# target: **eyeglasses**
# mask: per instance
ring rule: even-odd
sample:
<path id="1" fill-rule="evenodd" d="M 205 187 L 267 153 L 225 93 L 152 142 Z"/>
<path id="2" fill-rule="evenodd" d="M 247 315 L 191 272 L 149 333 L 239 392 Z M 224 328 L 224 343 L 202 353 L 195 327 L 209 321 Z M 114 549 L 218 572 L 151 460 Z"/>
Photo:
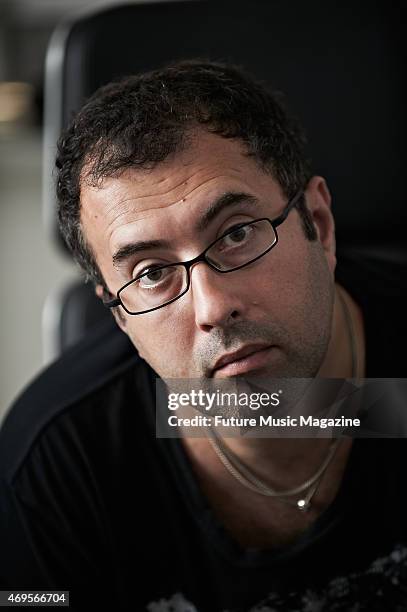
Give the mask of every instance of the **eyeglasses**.
<path id="1" fill-rule="evenodd" d="M 304 192 L 299 191 L 287 204 L 281 215 L 273 220 L 266 218 L 260 218 L 247 223 L 241 223 L 237 224 L 213 242 L 198 256 L 188 261 L 158 266 L 152 265 L 127 283 L 117 292 L 117 298 L 103 303 L 108 308 L 120 306 L 130 315 L 139 315 L 156 310 L 170 304 L 181 297 L 190 289 L 190 270 L 193 265 L 199 262 L 204 262 L 212 269 L 220 273 L 228 273 L 242 268 L 252 263 L 266 254 L 278 243 L 278 236 L 276 228 L 285 221 L 289 213 L 299 201 Z"/>

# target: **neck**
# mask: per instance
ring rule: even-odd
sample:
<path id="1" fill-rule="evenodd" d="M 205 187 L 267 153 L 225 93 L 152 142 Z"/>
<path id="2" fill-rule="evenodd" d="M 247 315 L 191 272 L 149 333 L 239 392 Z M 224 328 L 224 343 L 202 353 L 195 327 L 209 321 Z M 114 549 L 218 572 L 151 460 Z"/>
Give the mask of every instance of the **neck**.
<path id="1" fill-rule="evenodd" d="M 232 452 L 265 483 L 278 489 L 285 489 L 296 486 L 313 474 L 324 460 L 331 442 L 331 438 L 251 438 L 235 437 L 225 441 Z M 360 309 L 347 292 L 340 286 L 336 285 L 331 336 L 326 355 L 318 373 L 318 377 L 333 378 L 347 378 L 364 376 L 364 354 L 363 321 Z M 208 459 L 213 453 L 207 440 L 189 438 L 183 440 L 187 450 L 199 461 L 199 455 Z M 338 474 L 338 465 L 346 461 L 351 445 L 351 439 L 340 444 L 330 467 L 331 475 L 335 473 L 335 465 Z M 217 458 L 212 456 L 204 469 L 223 470 Z M 324 486 L 320 487 L 319 497 L 324 495 Z M 241 486 L 236 481 L 235 486 Z"/>
<path id="2" fill-rule="evenodd" d="M 326 355 L 317 376 L 324 378 L 350 378 L 363 377 L 365 368 L 363 316 L 360 308 L 353 299 L 342 286 L 336 283 L 332 325 L 332 329 L 331 336 Z M 352 342 L 354 346 L 355 355 L 352 357 Z"/>

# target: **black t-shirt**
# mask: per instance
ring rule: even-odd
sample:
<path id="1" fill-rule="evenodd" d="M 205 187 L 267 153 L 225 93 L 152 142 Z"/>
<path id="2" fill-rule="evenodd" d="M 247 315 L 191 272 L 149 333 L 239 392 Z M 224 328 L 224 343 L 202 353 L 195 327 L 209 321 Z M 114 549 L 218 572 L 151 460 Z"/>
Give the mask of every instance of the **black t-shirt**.
<path id="1" fill-rule="evenodd" d="M 86 609 L 100 604 L 111 610 L 147 610 L 151 612 L 256 612 L 296 610 L 350 610 L 356 602 L 365 611 L 407 609 L 406 443 L 404 439 L 355 439 L 338 495 L 322 515 L 292 544 L 275 550 L 246 550 L 238 545 L 219 522 L 199 486 L 180 440 L 155 438 L 155 373 L 137 354 L 130 342 L 112 323 L 100 327 L 38 377 L 13 406 L 0 433 L 0 589 L 70 590 L 72 609 Z M 369 271 L 369 267 L 347 269 L 346 282 L 339 267 L 338 277 L 363 308 L 367 343 L 367 377 L 405 377 L 404 343 L 405 339 L 403 269 L 397 270 L 394 265 Z"/>

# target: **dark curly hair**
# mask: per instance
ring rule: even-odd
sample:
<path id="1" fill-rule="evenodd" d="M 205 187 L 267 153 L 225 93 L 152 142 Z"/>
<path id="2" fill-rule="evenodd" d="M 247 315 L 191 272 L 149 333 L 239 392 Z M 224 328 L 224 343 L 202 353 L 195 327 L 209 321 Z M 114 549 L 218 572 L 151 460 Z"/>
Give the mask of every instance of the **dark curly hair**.
<path id="1" fill-rule="evenodd" d="M 105 177 L 116 176 L 128 167 L 143 168 L 152 167 L 188 145 L 190 135 L 194 128 L 200 127 L 221 137 L 239 139 L 245 144 L 248 155 L 254 157 L 264 171 L 269 172 L 276 179 L 287 199 L 305 187 L 311 175 L 310 164 L 305 154 L 305 137 L 299 125 L 285 111 L 279 95 L 273 93 L 239 68 L 225 64 L 198 60 L 178 62 L 163 68 L 113 82 L 97 90 L 73 119 L 58 141 L 58 154 L 56 158 L 58 211 L 60 230 L 69 249 L 89 279 L 107 289 L 91 249 L 81 229 L 80 214 L 80 184 L 84 179 L 97 186 Z M 316 233 L 303 197 L 298 205 L 307 239 L 316 240 Z"/>

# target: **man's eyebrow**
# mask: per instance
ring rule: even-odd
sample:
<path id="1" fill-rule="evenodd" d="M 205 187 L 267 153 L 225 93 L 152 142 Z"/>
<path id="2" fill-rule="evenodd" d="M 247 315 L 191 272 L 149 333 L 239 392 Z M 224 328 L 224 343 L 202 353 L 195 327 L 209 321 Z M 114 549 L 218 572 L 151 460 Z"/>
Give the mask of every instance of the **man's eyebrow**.
<path id="1" fill-rule="evenodd" d="M 234 206 L 243 203 L 243 202 L 250 205 L 259 203 L 257 198 L 253 195 L 242 192 L 226 192 L 210 205 L 210 206 L 199 220 L 195 226 L 195 230 L 198 232 L 204 231 L 215 218 L 218 215 L 227 207 Z"/>
<path id="2" fill-rule="evenodd" d="M 225 209 L 243 203 L 251 205 L 258 204 L 258 200 L 255 196 L 242 192 L 227 192 L 214 201 L 195 225 L 195 232 L 203 232 L 217 216 Z M 159 249 L 170 249 L 172 245 L 170 241 L 160 239 L 148 240 L 135 242 L 123 245 L 113 254 L 112 260 L 114 268 L 120 268 L 122 264 L 137 253 Z"/>
<path id="3" fill-rule="evenodd" d="M 113 255 L 112 259 L 114 267 L 119 268 L 121 264 L 141 251 L 146 252 L 144 251 L 155 250 L 161 248 L 165 248 L 169 249 L 171 247 L 171 243 L 166 240 L 149 240 L 145 241 L 140 241 L 133 243 L 126 244 L 119 248 Z"/>

